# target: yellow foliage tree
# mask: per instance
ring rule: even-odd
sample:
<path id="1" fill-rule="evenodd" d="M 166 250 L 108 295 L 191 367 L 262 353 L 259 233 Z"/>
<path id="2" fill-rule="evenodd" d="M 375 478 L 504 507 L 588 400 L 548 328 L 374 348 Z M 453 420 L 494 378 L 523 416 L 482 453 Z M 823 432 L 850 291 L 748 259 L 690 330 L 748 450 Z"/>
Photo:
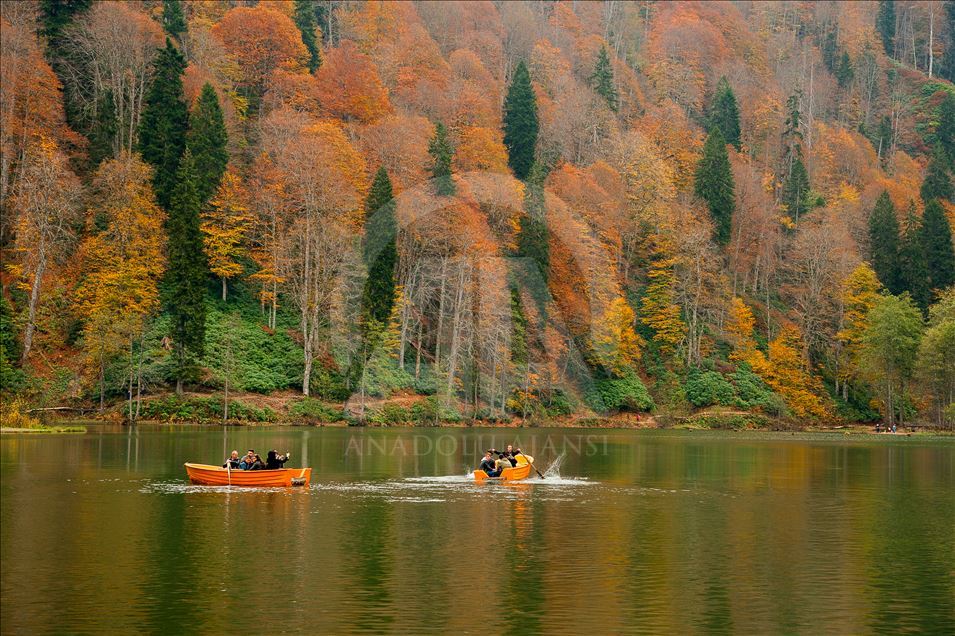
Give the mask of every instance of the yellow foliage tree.
<path id="1" fill-rule="evenodd" d="M 661 237 L 655 242 L 650 267 L 647 273 L 648 281 L 641 308 L 641 322 L 653 330 L 653 340 L 658 346 L 661 357 L 671 357 L 685 340 L 686 334 L 686 326 L 681 317 L 680 307 L 676 303 L 676 276 L 674 270 L 677 261 L 668 241 Z"/>
<path id="2" fill-rule="evenodd" d="M 98 367 L 101 405 L 103 398 L 105 365 L 128 344 L 132 356 L 133 342 L 143 333 L 147 317 L 159 307 L 158 285 L 165 267 L 164 245 L 162 241 L 164 214 L 155 202 L 150 183 L 150 169 L 135 155 L 123 152 L 119 158 L 103 163 L 94 177 L 92 200 L 96 202 L 89 212 L 91 228 L 104 227 L 100 232 L 93 231 L 83 244 L 81 250 L 86 276 L 77 291 L 78 308 L 84 319 L 83 342 L 88 359 Z M 130 363 L 129 389 L 132 396 L 133 370 Z"/>
<path id="3" fill-rule="evenodd" d="M 838 378 L 843 384 L 844 390 L 847 390 L 848 384 L 858 378 L 858 359 L 862 343 L 862 339 L 868 325 L 868 314 L 880 297 L 881 285 L 876 274 L 868 264 L 862 263 L 844 280 L 842 296 L 844 310 L 841 327 L 835 336 L 840 344 Z"/>
<path id="4" fill-rule="evenodd" d="M 594 322 L 591 339 L 594 362 L 613 374 L 620 375 L 640 359 L 640 349 L 644 342 L 634 330 L 635 314 L 624 298 L 618 297 L 610 302 L 600 319 Z"/>
<path id="5" fill-rule="evenodd" d="M 757 351 L 752 354 L 750 364 L 755 372 L 777 393 L 781 396 L 794 416 L 801 418 L 826 418 L 832 413 L 828 401 L 822 398 L 824 391 L 819 378 L 808 371 L 801 353 L 803 347 L 799 330 L 793 326 L 787 326 L 768 345 L 768 357 Z"/>
<path id="6" fill-rule="evenodd" d="M 734 347 L 729 357 L 731 361 L 745 362 L 750 363 L 753 358 L 754 354 L 758 353 L 753 336 L 755 325 L 755 318 L 750 308 L 738 297 L 734 296 L 730 305 L 728 318 L 725 329 L 726 333 Z"/>
<path id="7" fill-rule="evenodd" d="M 222 285 L 222 301 L 227 300 L 227 281 L 243 273 L 243 265 L 237 260 L 246 254 L 245 240 L 252 223 L 252 217 L 249 210 L 248 195 L 239 176 L 229 170 L 224 176 L 217 194 L 203 213 L 201 228 L 204 236 L 204 250 L 207 256 L 211 272 L 220 277 Z"/>

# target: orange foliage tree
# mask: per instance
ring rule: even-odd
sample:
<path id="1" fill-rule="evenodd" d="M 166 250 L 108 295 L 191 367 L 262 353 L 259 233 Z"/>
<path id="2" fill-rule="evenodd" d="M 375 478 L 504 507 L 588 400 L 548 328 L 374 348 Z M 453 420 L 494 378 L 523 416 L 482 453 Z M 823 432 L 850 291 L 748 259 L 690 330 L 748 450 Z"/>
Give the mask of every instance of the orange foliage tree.
<path id="1" fill-rule="evenodd" d="M 367 123 L 373 122 L 392 111 L 387 90 L 379 77 L 376 67 L 370 58 L 361 52 L 353 42 L 345 40 L 337 47 L 328 51 L 324 63 L 316 73 L 315 89 L 317 98 L 324 110 L 335 117 Z"/>
<path id="2" fill-rule="evenodd" d="M 273 72 L 277 69 L 303 71 L 308 53 L 301 39 L 300 33 L 291 18 L 286 14 L 264 6 L 249 7 L 239 6 L 228 11 L 212 29 L 212 33 L 235 59 L 241 71 L 242 79 L 240 85 L 250 90 L 254 95 L 261 96 L 268 86 Z"/>

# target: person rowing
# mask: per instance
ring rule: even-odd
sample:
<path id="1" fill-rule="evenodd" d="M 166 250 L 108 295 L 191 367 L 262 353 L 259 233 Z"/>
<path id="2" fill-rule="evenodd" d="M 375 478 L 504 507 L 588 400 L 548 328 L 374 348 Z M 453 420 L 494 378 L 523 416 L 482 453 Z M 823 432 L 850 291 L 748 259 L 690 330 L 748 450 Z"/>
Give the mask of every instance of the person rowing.
<path id="1" fill-rule="evenodd" d="M 506 460 L 510 463 L 512 467 L 517 465 L 516 455 L 522 454 L 520 449 L 515 449 L 513 445 L 508 444 L 504 452 L 500 454 L 501 458 Z"/>
<path id="2" fill-rule="evenodd" d="M 233 450 L 231 454 L 224 464 L 223 463 L 223 468 L 233 469 L 234 470 L 240 468 L 240 459 L 237 450 Z"/>

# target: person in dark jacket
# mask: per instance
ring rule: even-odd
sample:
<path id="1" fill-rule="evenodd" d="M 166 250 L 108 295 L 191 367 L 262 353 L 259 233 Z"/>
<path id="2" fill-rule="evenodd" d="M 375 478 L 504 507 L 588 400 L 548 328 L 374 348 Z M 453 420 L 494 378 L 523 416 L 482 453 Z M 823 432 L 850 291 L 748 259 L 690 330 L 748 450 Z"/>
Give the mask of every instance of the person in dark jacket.
<path id="1" fill-rule="evenodd" d="M 508 444 L 505 451 L 501 455 L 501 457 L 509 462 L 512 467 L 517 465 L 516 455 L 521 454 L 521 449 L 515 449 L 512 444 Z"/>
<path id="2" fill-rule="evenodd" d="M 247 454 L 242 457 L 239 466 L 239 468 L 243 470 L 249 470 L 254 462 L 255 458 L 255 454 L 253 449 L 248 449 Z"/>
<path id="3" fill-rule="evenodd" d="M 290 456 L 290 451 L 287 451 L 285 455 L 278 455 L 277 451 L 271 450 L 267 452 L 266 469 L 272 470 L 275 469 L 280 469 L 284 467 L 284 463 L 288 461 Z"/>
<path id="4" fill-rule="evenodd" d="M 480 465 L 479 469 L 484 471 L 488 477 L 499 477 L 502 471 L 502 469 L 498 467 L 497 463 L 493 458 L 492 451 L 488 450 L 485 454 L 485 456 Z"/>
<path id="5" fill-rule="evenodd" d="M 238 454 L 237 450 L 233 450 L 230 456 L 223 465 L 224 468 L 229 468 L 234 470 L 240 468 L 241 461 Z"/>
<path id="6" fill-rule="evenodd" d="M 247 470 L 263 470 L 266 466 L 259 455 L 255 453 L 254 459 L 251 465 Z"/>

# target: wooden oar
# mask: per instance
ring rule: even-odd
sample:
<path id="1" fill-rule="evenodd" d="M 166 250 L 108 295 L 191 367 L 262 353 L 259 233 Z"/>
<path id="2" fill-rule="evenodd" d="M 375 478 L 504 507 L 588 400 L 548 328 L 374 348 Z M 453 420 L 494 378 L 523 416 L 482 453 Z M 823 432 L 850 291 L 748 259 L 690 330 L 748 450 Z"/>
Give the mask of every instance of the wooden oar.
<path id="1" fill-rule="evenodd" d="M 526 454 L 522 453 L 521 454 L 525 459 L 528 463 L 535 471 L 541 479 L 545 479 L 544 475 L 537 469 Z"/>

